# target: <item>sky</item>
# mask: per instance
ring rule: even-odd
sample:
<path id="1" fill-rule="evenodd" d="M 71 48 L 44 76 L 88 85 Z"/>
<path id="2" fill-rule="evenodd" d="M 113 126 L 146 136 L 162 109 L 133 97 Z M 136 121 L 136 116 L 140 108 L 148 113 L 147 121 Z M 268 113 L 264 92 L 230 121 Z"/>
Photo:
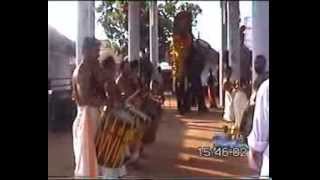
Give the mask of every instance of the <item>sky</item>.
<path id="1" fill-rule="evenodd" d="M 216 50 L 220 50 L 221 46 L 221 16 L 220 1 L 193 1 L 192 3 L 198 4 L 202 10 L 202 14 L 198 16 L 198 24 L 194 33 L 195 36 L 198 37 L 198 30 L 200 33 L 200 38 L 206 41 Z M 71 39 L 75 41 L 77 36 L 77 13 L 78 1 L 48 1 L 48 24 L 55 28 L 62 34 Z M 251 16 L 251 1 L 240 1 L 240 13 L 241 19 L 247 16 Z M 97 39 L 106 39 L 103 28 L 100 24 L 96 22 L 95 35 Z M 97 20 L 97 14 L 96 17 Z"/>

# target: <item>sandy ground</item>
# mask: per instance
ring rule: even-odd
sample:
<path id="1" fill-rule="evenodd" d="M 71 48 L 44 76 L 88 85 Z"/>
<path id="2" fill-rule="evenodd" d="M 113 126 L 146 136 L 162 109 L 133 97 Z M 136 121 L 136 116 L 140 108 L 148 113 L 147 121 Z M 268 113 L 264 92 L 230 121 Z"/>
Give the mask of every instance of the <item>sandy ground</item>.
<path id="1" fill-rule="evenodd" d="M 193 176 L 200 177 L 212 177 L 249 176 L 254 174 L 249 168 L 246 157 L 200 157 L 198 147 L 209 145 L 212 138 L 216 132 L 221 132 L 224 123 L 221 119 L 221 112 L 211 111 L 207 113 L 198 114 L 197 112 L 193 112 L 187 115 L 181 116 L 177 115 L 176 110 L 176 105 L 174 101 L 166 101 L 165 106 L 164 114 L 159 127 L 157 135 L 157 139 L 155 143 L 150 145 L 145 148 L 145 156 L 139 162 L 139 167 L 128 167 L 128 177 L 153 177 L 153 179 L 171 177 L 188 177 Z M 67 132 L 53 133 L 48 132 L 48 176 L 73 176 L 73 155 L 71 129 Z"/>

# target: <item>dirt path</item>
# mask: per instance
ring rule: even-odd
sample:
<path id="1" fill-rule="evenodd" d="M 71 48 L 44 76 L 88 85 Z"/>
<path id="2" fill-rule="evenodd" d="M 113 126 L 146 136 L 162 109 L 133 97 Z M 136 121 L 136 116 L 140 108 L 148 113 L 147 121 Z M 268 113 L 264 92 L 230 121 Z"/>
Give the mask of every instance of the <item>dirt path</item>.
<path id="1" fill-rule="evenodd" d="M 222 131 L 223 122 L 221 120 L 221 113 L 211 112 L 200 114 L 193 112 L 188 115 L 182 116 L 177 115 L 174 101 L 166 102 L 164 114 L 158 130 L 157 139 L 155 143 L 145 148 L 145 156 L 139 161 L 140 165 L 138 168 L 128 167 L 128 177 L 136 176 L 141 177 L 180 177 L 201 176 L 203 177 L 248 176 L 254 173 L 249 169 L 246 157 L 207 158 L 199 156 L 199 147 L 209 144 L 214 133 Z M 48 176 L 73 176 L 73 170 L 72 137 L 71 132 L 69 133 L 55 135 L 48 132 Z"/>

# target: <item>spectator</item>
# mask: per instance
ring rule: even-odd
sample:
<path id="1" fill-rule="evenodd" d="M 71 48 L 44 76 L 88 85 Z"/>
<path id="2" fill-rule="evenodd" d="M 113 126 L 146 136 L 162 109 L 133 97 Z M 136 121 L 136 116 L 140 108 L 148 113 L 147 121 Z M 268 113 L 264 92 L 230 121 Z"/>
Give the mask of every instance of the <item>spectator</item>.
<path id="1" fill-rule="evenodd" d="M 215 97 L 215 93 L 214 88 L 216 80 L 214 76 L 213 77 L 212 69 L 209 69 L 209 74 L 207 82 L 208 86 L 208 97 L 210 104 L 210 108 L 217 108 L 216 100 Z"/>
<path id="2" fill-rule="evenodd" d="M 234 119 L 233 115 L 232 100 L 232 95 L 233 85 L 230 81 L 230 76 L 231 78 L 232 71 L 231 67 L 227 66 L 225 73 L 225 76 L 226 78 L 223 86 L 225 102 L 224 111 L 223 119 L 229 122 L 233 121 Z"/>
<path id="3" fill-rule="evenodd" d="M 249 152 L 248 158 L 250 167 L 259 171 L 260 176 L 269 176 L 269 78 L 264 82 L 263 82 L 257 93 L 257 98 L 256 105 L 254 113 L 253 124 L 252 130 L 248 138 Z"/>

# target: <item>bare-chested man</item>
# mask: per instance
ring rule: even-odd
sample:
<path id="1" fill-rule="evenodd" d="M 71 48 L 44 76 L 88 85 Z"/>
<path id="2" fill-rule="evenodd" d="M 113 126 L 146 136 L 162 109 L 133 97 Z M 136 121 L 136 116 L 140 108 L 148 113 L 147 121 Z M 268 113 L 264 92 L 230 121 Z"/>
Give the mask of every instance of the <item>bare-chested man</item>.
<path id="1" fill-rule="evenodd" d="M 99 108 L 106 104 L 106 99 L 103 86 L 105 80 L 98 59 L 100 47 L 99 41 L 94 38 L 88 37 L 84 39 L 82 50 L 83 60 L 79 66 L 77 66 L 73 74 L 72 82 L 73 88 L 73 97 L 77 104 L 78 108 L 77 116 L 73 124 L 73 144 L 75 160 L 75 170 L 74 172 L 75 176 L 79 176 L 94 177 L 98 176 L 98 168 L 94 141 L 99 115 Z"/>
<path id="2" fill-rule="evenodd" d="M 117 86 L 121 92 L 122 96 L 122 99 L 125 100 L 136 92 L 142 90 L 141 85 L 139 82 L 139 79 L 137 75 L 137 60 L 134 60 L 133 64 L 131 61 L 131 64 L 127 61 L 122 62 L 120 66 L 120 75 L 117 80 Z M 127 163 L 135 162 L 139 157 L 140 155 L 140 148 L 142 147 L 142 143 L 143 142 L 139 141 L 133 144 L 130 144 L 128 155 L 130 154 L 130 157 Z M 143 102 L 142 103 L 141 93 L 140 93 L 131 101 L 136 108 L 140 109 L 141 106 Z"/>
<path id="3" fill-rule="evenodd" d="M 117 85 L 121 91 L 123 98 L 125 99 L 129 97 L 131 95 L 137 90 L 139 89 L 139 84 L 137 76 L 132 70 L 128 61 L 125 61 L 121 63 L 120 68 L 120 74 L 116 81 Z"/>
<path id="4" fill-rule="evenodd" d="M 105 116 L 112 110 L 116 110 L 114 109 L 122 108 L 121 93 L 115 82 L 116 66 L 114 58 L 112 55 L 105 55 L 100 58 L 100 62 L 103 69 L 102 71 L 103 71 L 105 82 L 104 86 L 107 98 L 107 108 L 104 115 L 101 116 L 100 122 L 103 123 L 104 121 L 108 121 L 109 116 Z M 112 178 L 112 179 L 125 176 L 126 174 L 126 170 L 125 166 L 123 166 L 116 168 L 107 167 L 102 165 L 99 169 L 99 171 L 100 175 L 105 178 Z M 106 136 L 105 131 L 101 130 L 103 131 L 98 131 L 97 137 L 101 138 L 106 138 Z"/>

